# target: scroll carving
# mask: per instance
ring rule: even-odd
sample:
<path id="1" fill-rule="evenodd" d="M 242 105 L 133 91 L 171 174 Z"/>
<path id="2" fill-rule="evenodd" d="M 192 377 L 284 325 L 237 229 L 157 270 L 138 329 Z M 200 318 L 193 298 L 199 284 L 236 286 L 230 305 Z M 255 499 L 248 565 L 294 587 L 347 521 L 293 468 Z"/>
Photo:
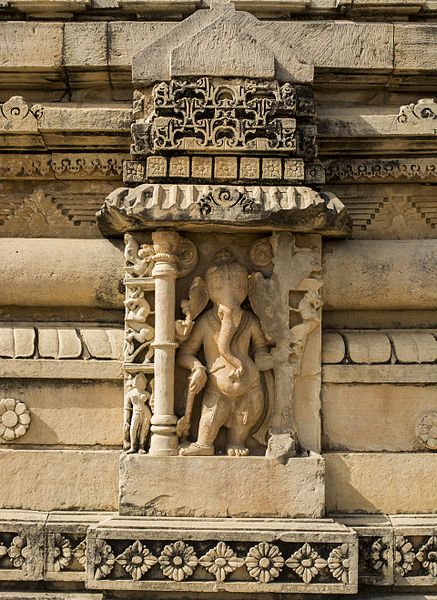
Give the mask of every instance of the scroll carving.
<path id="1" fill-rule="evenodd" d="M 155 86 L 153 90 L 154 111 L 148 121 L 135 123 L 132 128 L 135 153 L 154 152 L 165 150 L 211 151 L 212 148 L 223 151 L 274 150 L 285 150 L 292 151 L 296 149 L 296 123 L 294 118 L 296 111 L 296 90 L 289 82 L 281 86 L 275 81 L 242 80 L 235 83 L 222 83 L 203 77 L 193 81 L 172 79 L 169 83 L 163 82 Z"/>

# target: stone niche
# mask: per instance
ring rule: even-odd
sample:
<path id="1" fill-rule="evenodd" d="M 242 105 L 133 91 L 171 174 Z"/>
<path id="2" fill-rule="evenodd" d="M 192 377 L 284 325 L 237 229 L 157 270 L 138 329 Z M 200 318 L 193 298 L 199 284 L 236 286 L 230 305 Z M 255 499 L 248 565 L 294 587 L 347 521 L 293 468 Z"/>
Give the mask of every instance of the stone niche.
<path id="1" fill-rule="evenodd" d="M 344 206 L 332 193 L 320 193 L 315 185 L 323 182 L 323 169 L 317 161 L 316 118 L 311 85 L 313 68 L 298 61 L 280 42 L 271 47 L 257 36 L 256 18 L 228 7 L 197 12 L 165 36 L 133 58 L 133 77 L 136 85 L 131 155 L 124 168 L 125 187 L 112 191 L 98 215 L 99 228 L 108 236 L 125 236 L 125 347 L 124 451 L 120 463 L 120 514 L 174 517 L 319 518 L 324 515 L 324 467 L 320 439 L 322 236 L 345 237 L 351 226 Z M 219 35 L 227 39 L 224 46 L 247 61 L 244 65 L 219 51 L 211 53 Z"/>

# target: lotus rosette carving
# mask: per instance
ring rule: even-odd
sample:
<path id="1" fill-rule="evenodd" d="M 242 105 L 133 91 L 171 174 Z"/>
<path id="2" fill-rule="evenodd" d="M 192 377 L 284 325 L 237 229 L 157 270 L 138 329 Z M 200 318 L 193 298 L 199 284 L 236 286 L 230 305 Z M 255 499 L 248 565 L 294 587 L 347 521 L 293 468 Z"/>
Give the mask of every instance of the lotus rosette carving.
<path id="1" fill-rule="evenodd" d="M 210 550 L 203 556 L 199 560 L 199 564 L 203 567 L 210 573 L 214 575 L 217 581 L 223 582 L 227 575 L 233 572 L 244 564 L 244 559 L 237 557 L 232 549 L 223 542 L 221 540 L 215 547 Z"/>
<path id="2" fill-rule="evenodd" d="M 15 536 L 12 540 L 11 544 L 8 550 L 8 554 L 11 562 L 15 568 L 23 568 L 24 565 L 30 553 L 30 550 L 25 537 L 21 536 Z"/>
<path id="3" fill-rule="evenodd" d="M 431 577 L 437 577 L 437 536 L 431 536 L 427 542 L 419 550 L 416 555 L 419 562 L 421 562 L 423 567 Z"/>
<path id="4" fill-rule="evenodd" d="M 117 563 L 121 565 L 127 573 L 131 575 L 132 579 L 136 581 L 140 580 L 142 576 L 150 570 L 159 560 L 138 540 L 131 545 L 121 554 L 116 559 Z"/>
<path id="5" fill-rule="evenodd" d="M 250 576 L 262 583 L 268 583 L 279 576 L 284 566 L 284 559 L 278 547 L 266 542 L 261 542 L 250 549 L 245 560 L 247 570 Z"/>
<path id="6" fill-rule="evenodd" d="M 330 553 L 328 559 L 328 567 L 334 578 L 346 584 L 349 580 L 350 563 L 350 559 L 349 544 L 343 544 L 338 547 L 333 549 Z"/>
<path id="7" fill-rule="evenodd" d="M 406 538 L 402 536 L 396 537 L 396 543 L 394 560 L 395 566 L 395 572 L 401 576 L 405 576 L 408 572 L 412 570 L 414 562 L 416 557 L 411 542 Z"/>
<path id="8" fill-rule="evenodd" d="M 65 537 L 60 534 L 55 534 L 54 539 L 54 556 L 53 563 L 54 571 L 58 572 L 62 570 L 68 566 L 71 562 L 73 557 L 72 549 L 70 541 Z"/>
<path id="9" fill-rule="evenodd" d="M 296 574 L 307 584 L 311 583 L 312 579 L 320 574 L 322 570 L 326 568 L 327 564 L 327 561 L 319 555 L 317 551 L 308 543 L 306 543 L 298 550 L 286 561 L 286 565 L 295 571 Z"/>
<path id="10" fill-rule="evenodd" d="M 198 563 L 198 559 L 194 552 L 194 548 L 181 541 L 176 542 L 165 546 L 158 560 L 164 575 L 169 578 L 179 582 L 191 576 Z"/>
<path id="11" fill-rule="evenodd" d="M 96 544 L 95 567 L 95 578 L 98 580 L 103 579 L 109 575 L 113 569 L 115 564 L 115 556 L 110 545 L 103 540 L 99 540 Z"/>

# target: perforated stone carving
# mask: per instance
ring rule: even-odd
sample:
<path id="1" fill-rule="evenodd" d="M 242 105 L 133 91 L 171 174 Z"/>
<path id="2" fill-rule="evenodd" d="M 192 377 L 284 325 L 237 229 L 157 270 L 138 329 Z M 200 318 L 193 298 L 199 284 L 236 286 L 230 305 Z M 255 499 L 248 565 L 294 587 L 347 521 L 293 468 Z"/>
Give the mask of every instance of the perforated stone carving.
<path id="1" fill-rule="evenodd" d="M 246 151 L 285 150 L 292 151 L 296 149 L 296 123 L 294 119 L 297 103 L 295 88 L 289 82 L 281 86 L 275 81 L 242 80 L 219 82 L 205 77 L 191 81 L 174 79 L 168 83 L 162 82 L 153 88 L 154 113 L 146 122 L 133 124 L 134 153 L 153 152 L 164 150 L 217 151 Z"/>

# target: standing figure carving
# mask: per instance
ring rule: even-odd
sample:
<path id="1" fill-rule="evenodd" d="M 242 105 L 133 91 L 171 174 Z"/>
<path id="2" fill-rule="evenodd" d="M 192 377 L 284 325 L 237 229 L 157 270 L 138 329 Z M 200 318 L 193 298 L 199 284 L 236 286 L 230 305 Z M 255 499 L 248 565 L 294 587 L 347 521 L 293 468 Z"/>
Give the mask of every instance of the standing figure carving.
<path id="1" fill-rule="evenodd" d="M 202 314 L 196 322 L 187 340 L 181 344 L 178 354 L 178 363 L 190 371 L 187 402 L 187 413 L 191 413 L 194 396 L 204 388 L 197 441 L 179 450 L 181 455 L 213 455 L 215 451 L 214 443 L 221 427 L 227 428 L 226 452 L 230 456 L 243 456 L 249 453 L 246 443 L 251 431 L 262 416 L 264 405 L 264 393 L 259 372 L 273 368 L 267 342 L 258 319 L 252 311 L 243 309 L 242 304 L 248 295 L 248 273 L 244 266 L 238 263 L 228 250 L 223 249 L 216 255 L 214 263 L 206 272 L 205 282 L 198 277 L 196 285 L 204 285 L 204 294 L 213 302 L 213 307 Z M 202 350 L 205 358 L 205 366 L 199 359 Z"/>
<path id="2" fill-rule="evenodd" d="M 147 389 L 147 377 L 142 373 L 138 373 L 133 376 L 131 374 L 125 384 L 127 389 L 125 396 L 124 407 L 124 437 L 123 448 L 126 453 L 133 453 L 138 452 L 143 454 L 146 450 L 146 441 L 150 426 L 152 412 L 149 406 L 151 402 L 151 394 Z"/>

